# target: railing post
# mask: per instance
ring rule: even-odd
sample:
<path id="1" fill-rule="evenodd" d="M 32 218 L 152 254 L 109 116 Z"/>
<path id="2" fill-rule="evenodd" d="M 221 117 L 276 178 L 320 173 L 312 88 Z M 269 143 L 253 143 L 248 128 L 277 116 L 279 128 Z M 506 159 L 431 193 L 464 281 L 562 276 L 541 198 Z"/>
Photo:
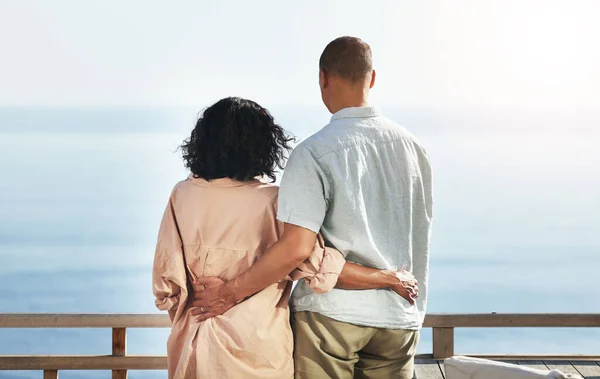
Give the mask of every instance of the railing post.
<path id="1" fill-rule="evenodd" d="M 443 359 L 448 358 L 454 355 L 454 328 L 450 327 L 433 327 L 433 358 L 438 359 Z"/>
<path id="2" fill-rule="evenodd" d="M 56 370 L 44 370 L 43 378 L 46 379 L 58 379 L 58 371 Z"/>
<path id="3" fill-rule="evenodd" d="M 112 328 L 112 354 L 115 356 L 126 356 L 126 328 Z M 127 370 L 112 370 L 112 379 L 127 379 Z"/>

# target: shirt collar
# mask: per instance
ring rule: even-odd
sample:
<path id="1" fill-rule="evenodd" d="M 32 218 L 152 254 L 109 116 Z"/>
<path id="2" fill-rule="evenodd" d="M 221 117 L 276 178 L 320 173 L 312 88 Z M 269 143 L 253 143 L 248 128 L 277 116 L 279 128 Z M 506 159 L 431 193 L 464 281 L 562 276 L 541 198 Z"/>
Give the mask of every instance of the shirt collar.
<path id="1" fill-rule="evenodd" d="M 339 119 L 354 118 L 367 118 L 380 116 L 381 112 L 379 108 L 374 106 L 367 106 L 365 107 L 354 107 L 344 108 L 332 115 L 331 120 L 332 121 Z"/>

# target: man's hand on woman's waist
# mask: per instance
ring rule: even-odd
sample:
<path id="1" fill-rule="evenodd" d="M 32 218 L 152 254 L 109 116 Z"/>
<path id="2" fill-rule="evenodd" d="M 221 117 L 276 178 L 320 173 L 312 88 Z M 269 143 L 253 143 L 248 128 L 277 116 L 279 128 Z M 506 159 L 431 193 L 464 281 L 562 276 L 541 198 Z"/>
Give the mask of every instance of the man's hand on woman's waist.
<path id="1" fill-rule="evenodd" d="M 192 315 L 199 316 L 197 321 L 202 321 L 222 314 L 232 307 L 236 304 L 235 296 L 230 283 L 223 280 L 217 277 L 200 277 L 193 282 L 193 291 L 191 305 L 191 311 Z"/>

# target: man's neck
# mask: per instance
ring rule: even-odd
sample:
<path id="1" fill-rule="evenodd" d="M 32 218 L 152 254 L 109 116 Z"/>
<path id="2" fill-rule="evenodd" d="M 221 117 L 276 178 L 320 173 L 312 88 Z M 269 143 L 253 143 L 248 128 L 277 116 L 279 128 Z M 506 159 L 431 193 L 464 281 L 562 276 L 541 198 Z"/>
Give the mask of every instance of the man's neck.
<path id="1" fill-rule="evenodd" d="M 331 106 L 329 110 L 333 114 L 334 114 L 341 110 L 346 108 L 359 107 L 364 107 L 369 106 L 368 97 L 366 96 L 346 96 L 342 97 Z"/>

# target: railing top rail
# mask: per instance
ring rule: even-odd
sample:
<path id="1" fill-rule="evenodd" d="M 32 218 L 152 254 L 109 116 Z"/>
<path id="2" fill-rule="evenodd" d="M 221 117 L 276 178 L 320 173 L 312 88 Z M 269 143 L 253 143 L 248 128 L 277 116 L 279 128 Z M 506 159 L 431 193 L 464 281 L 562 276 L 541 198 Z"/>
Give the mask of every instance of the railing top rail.
<path id="1" fill-rule="evenodd" d="M 163 314 L 75 314 L 71 313 L 59 314 L 29 313 L 0 313 L 0 328 L 161 328 L 170 327 L 171 323 L 167 315 Z M 600 314 L 555 314 L 547 313 L 535 314 L 531 313 L 519 314 L 503 314 L 490 313 L 486 314 L 427 314 L 423 327 L 445 328 L 466 327 L 600 327 Z"/>
<path id="2" fill-rule="evenodd" d="M 167 314 L 82 314 L 66 313 L 62 314 L 40 313 L 0 313 L 0 328 L 163 328 L 172 326 Z"/>
<path id="3" fill-rule="evenodd" d="M 489 314 L 433 314 L 427 315 L 424 326 L 427 327 L 600 327 L 600 313 L 592 314 L 587 314 L 583 313 L 577 314 L 547 313 L 534 313 L 512 314 L 493 313 Z"/>
<path id="4" fill-rule="evenodd" d="M 75 355 L 48 355 L 44 356 L 26 355 L 13 355 L 6 356 L 0 355 L 0 371 L 7 370 L 167 370 L 167 356 L 117 356 L 107 355 L 103 356 Z"/>

